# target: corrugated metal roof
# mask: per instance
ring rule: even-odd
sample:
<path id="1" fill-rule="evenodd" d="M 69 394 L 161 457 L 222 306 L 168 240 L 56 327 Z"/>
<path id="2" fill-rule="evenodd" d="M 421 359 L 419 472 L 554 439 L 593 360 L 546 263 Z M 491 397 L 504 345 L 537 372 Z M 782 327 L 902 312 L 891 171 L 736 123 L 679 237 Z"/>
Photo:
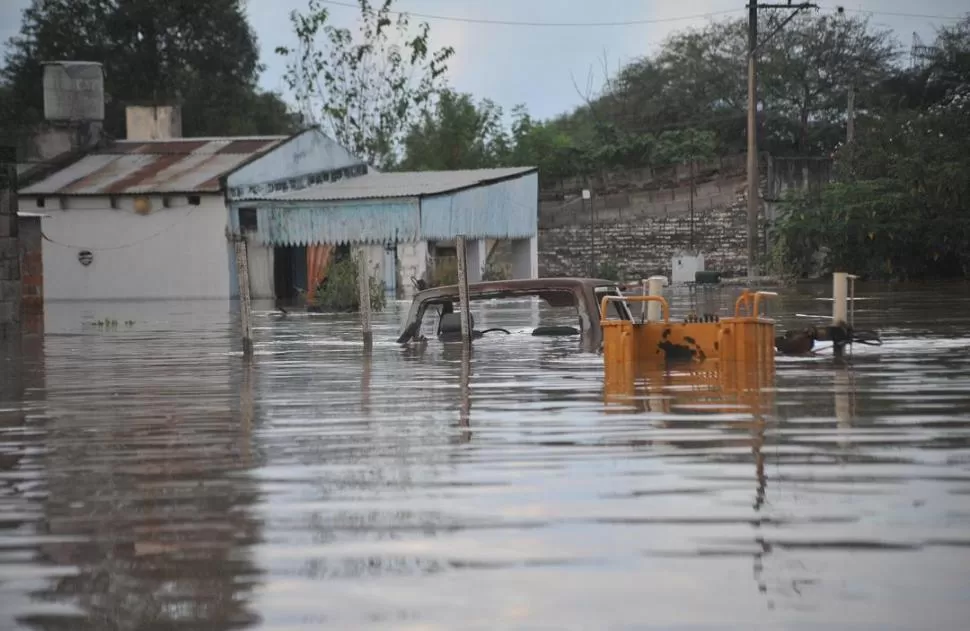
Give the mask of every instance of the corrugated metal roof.
<path id="1" fill-rule="evenodd" d="M 535 171 L 535 167 L 513 167 L 507 168 L 444 171 L 376 173 L 318 185 L 295 191 L 284 192 L 250 199 L 250 201 L 262 200 L 280 202 L 315 202 L 386 198 L 408 198 L 442 194 L 505 180 Z"/>
<path id="2" fill-rule="evenodd" d="M 237 138 L 196 138 L 153 141 L 121 141 L 87 155 L 72 164 L 42 180 L 20 190 L 20 195 L 113 195 L 163 193 L 200 193 L 221 191 L 219 179 L 254 157 L 270 150 L 288 138 L 287 136 L 268 136 Z"/>

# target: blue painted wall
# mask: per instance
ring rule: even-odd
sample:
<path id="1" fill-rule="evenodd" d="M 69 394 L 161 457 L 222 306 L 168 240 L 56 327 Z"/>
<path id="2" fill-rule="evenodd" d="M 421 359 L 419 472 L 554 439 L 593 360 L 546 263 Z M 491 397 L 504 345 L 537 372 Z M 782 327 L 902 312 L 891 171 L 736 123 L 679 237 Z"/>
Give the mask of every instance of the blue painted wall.
<path id="1" fill-rule="evenodd" d="M 387 243 L 453 239 L 460 235 L 475 238 L 515 239 L 532 237 L 537 234 L 538 178 L 535 172 L 517 178 L 446 194 L 421 198 L 355 200 L 343 202 L 278 202 L 266 201 L 233 203 L 230 221 L 232 228 L 238 228 L 238 206 L 258 207 L 257 243 L 265 245 L 306 245 L 318 243 Z"/>
<path id="2" fill-rule="evenodd" d="M 423 239 L 451 239 L 460 235 L 478 238 L 526 238 L 536 235 L 538 212 L 538 173 L 531 173 L 517 178 L 437 196 L 421 198 L 421 235 Z"/>

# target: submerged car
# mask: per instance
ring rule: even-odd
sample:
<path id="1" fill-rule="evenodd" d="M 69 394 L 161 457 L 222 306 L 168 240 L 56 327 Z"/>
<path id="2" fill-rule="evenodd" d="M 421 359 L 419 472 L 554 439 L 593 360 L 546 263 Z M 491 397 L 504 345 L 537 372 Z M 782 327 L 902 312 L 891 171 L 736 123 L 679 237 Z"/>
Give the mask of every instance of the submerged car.
<path id="1" fill-rule="evenodd" d="M 571 335 L 579 336 L 584 350 L 599 351 L 602 343 L 602 333 L 600 325 L 600 304 L 604 296 L 621 296 L 621 291 L 614 281 L 580 278 L 544 278 L 473 283 L 469 284 L 469 301 L 537 297 L 553 307 L 575 307 L 578 326 L 541 326 L 533 330 L 533 336 L 548 336 Z M 437 337 L 442 340 L 460 339 L 460 317 L 456 306 L 459 302 L 459 290 L 457 284 L 423 290 L 415 295 L 398 342 L 404 344 L 426 340 L 421 333 L 422 322 L 429 309 L 438 312 Z M 610 318 L 632 320 L 632 315 L 624 301 L 609 302 Z M 492 332 L 509 332 L 503 329 L 488 329 L 483 331 L 473 331 L 473 339 Z"/>

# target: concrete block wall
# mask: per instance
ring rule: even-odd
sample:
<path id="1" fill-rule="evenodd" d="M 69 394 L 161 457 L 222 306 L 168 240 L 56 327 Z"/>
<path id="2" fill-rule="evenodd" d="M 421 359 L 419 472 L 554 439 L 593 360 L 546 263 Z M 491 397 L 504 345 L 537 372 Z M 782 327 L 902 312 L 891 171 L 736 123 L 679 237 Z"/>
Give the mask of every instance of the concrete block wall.
<path id="1" fill-rule="evenodd" d="M 641 217 L 631 220 L 599 222 L 591 235 L 589 224 L 539 228 L 539 272 L 541 277 L 560 276 L 585 276 L 589 274 L 590 253 L 594 252 L 597 267 L 608 260 L 618 268 L 621 280 L 634 281 L 656 274 L 671 275 L 670 260 L 675 253 L 690 248 L 690 216 Z M 694 231 L 694 248 L 705 255 L 707 269 L 720 271 L 726 276 L 738 276 L 746 274 L 746 197 L 742 193 L 735 195 L 734 203 L 703 209 L 695 208 Z"/>
<path id="2" fill-rule="evenodd" d="M 675 253 L 690 249 L 691 238 L 689 168 L 683 164 L 676 168 L 617 171 L 586 180 L 575 178 L 549 184 L 540 191 L 539 220 L 539 276 L 569 276 L 590 274 L 590 252 L 594 251 L 597 268 L 606 260 L 616 265 L 624 280 L 638 280 L 654 274 L 671 275 L 671 258 Z M 694 166 L 694 249 L 705 255 L 707 269 L 737 276 L 747 274 L 745 155 L 721 158 Z M 772 158 L 764 156 L 761 174 L 761 255 L 767 251 L 764 225 L 777 219 L 779 199 L 787 190 L 818 187 L 832 179 L 833 167 L 830 158 Z M 592 188 L 592 207 L 580 197 L 580 188 Z M 591 241 L 590 223 L 596 225 Z"/>

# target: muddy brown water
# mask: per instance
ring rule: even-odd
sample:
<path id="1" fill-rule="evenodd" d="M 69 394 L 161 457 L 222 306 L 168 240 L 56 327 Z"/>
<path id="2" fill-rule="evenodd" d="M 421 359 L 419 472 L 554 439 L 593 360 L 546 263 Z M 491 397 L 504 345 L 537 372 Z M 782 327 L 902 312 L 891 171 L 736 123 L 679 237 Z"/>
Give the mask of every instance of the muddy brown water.
<path id="1" fill-rule="evenodd" d="M 223 302 L 48 304 L 45 335 L 4 350 L 0 392 L 0 629 L 529 629 L 754 628 L 777 629 L 967 629 L 970 577 L 970 290 L 964 285 L 859 289 L 858 326 L 882 330 L 882 348 L 855 348 L 849 365 L 835 365 L 830 357 L 779 360 L 773 385 L 743 398 L 677 371 L 654 375 L 618 397 L 604 391 L 602 359 L 578 352 L 576 340 L 531 338 L 535 324 L 569 319 L 526 301 L 481 306 L 475 324 L 512 330 L 477 342 L 469 365 L 463 368 L 460 349 L 431 342 L 423 349 L 402 349 L 392 342 L 407 307 L 396 303 L 377 318 L 375 352 L 365 359 L 353 317 L 256 315 L 256 359 L 248 368 L 239 355 L 234 318 Z M 771 307 L 784 327 L 803 326 L 830 310 L 825 286 L 784 292 Z M 675 315 L 725 307 L 736 289 L 674 295 Z M 103 318 L 118 320 L 117 328 L 91 324 Z"/>

